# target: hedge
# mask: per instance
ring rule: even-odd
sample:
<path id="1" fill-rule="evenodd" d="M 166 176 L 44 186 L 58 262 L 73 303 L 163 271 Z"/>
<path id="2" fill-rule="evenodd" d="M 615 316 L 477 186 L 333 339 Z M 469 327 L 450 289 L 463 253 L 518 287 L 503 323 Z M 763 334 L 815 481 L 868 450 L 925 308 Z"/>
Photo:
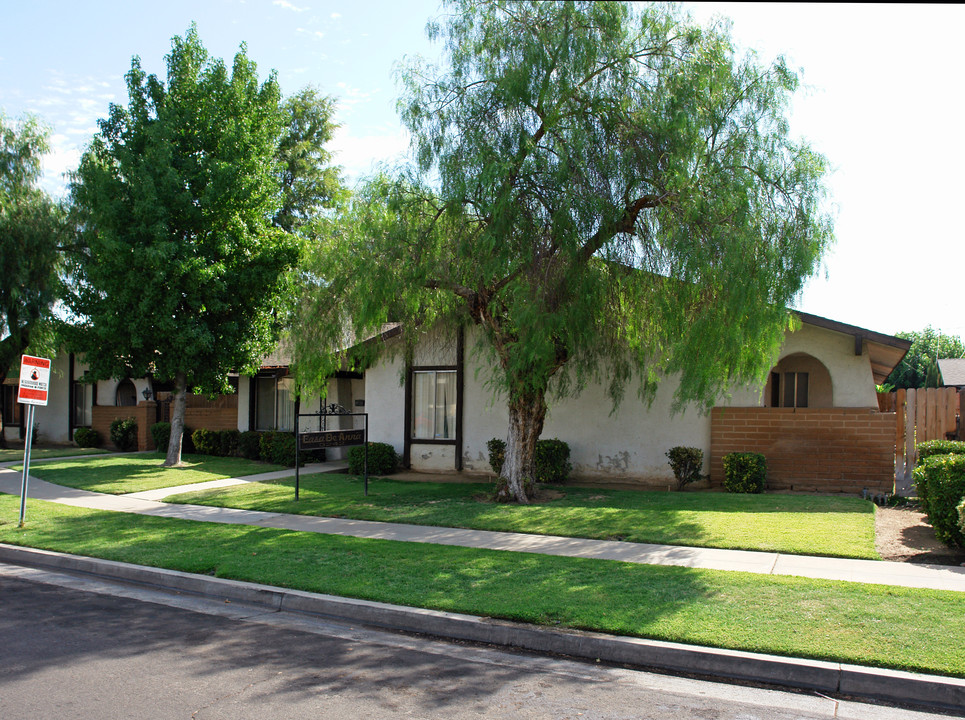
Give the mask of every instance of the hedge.
<path id="1" fill-rule="evenodd" d="M 112 443 L 122 452 L 127 452 L 136 450 L 138 446 L 138 427 L 135 418 L 118 418 L 113 421 L 110 426 L 110 438 Z"/>
<path id="2" fill-rule="evenodd" d="M 533 481 L 540 483 L 564 483 L 572 470 L 572 465 L 569 461 L 570 449 L 565 441 L 554 439 L 537 440 L 534 457 Z M 489 452 L 489 463 L 495 475 L 500 476 L 505 459 L 506 441 L 494 438 L 487 442 L 487 448 Z"/>
<path id="3" fill-rule="evenodd" d="M 727 491 L 738 493 L 762 493 L 766 484 L 766 461 L 765 456 L 759 453 L 747 452 L 735 452 L 723 455 L 724 481 L 724 486 Z"/>
<path id="4" fill-rule="evenodd" d="M 920 460 L 913 473 L 914 479 L 919 491 L 919 498 L 938 539 L 949 546 L 965 547 L 965 535 L 960 524 L 959 507 L 965 498 L 965 455 L 955 454 L 932 455 Z"/>
<path id="5" fill-rule="evenodd" d="M 80 447 L 86 448 L 99 447 L 102 441 L 98 432 L 92 428 L 88 427 L 78 427 L 74 433 L 74 442 Z"/>
<path id="6" fill-rule="evenodd" d="M 371 442 L 368 445 L 368 473 L 376 475 L 388 475 L 394 473 L 398 469 L 399 461 L 393 446 L 387 443 Z M 349 473 L 353 475 L 362 475 L 365 470 L 365 446 L 352 446 L 348 452 Z"/>

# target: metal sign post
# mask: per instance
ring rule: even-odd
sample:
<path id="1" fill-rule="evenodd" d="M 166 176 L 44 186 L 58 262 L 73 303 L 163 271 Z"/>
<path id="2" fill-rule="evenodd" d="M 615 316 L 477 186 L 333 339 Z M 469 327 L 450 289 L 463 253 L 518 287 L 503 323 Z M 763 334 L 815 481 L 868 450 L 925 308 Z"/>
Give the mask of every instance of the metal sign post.
<path id="1" fill-rule="evenodd" d="M 348 447 L 360 445 L 364 447 L 364 496 L 368 495 L 368 413 L 353 413 L 336 404 L 330 404 L 318 413 L 304 413 L 296 415 L 296 452 L 295 501 L 299 499 L 300 478 L 299 463 L 301 450 L 311 450 L 334 447 Z M 362 428 L 328 430 L 328 418 L 341 418 L 350 417 L 354 418 L 358 417 L 362 418 Z M 299 419 L 303 417 L 318 418 L 318 431 L 300 431 Z"/>
<path id="2" fill-rule="evenodd" d="M 27 428 L 21 489 L 21 497 L 19 523 L 19 527 L 24 527 L 26 503 L 28 488 L 30 460 L 32 446 L 35 405 L 47 406 L 50 369 L 50 359 L 23 355 L 21 364 L 20 381 L 18 391 L 18 402 L 27 406 Z"/>

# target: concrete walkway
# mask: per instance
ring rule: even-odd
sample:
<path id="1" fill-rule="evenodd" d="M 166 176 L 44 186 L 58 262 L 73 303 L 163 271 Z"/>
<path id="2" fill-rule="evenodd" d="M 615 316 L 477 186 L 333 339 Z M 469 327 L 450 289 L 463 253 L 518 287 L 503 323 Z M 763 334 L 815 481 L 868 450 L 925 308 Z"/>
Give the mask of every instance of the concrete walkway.
<path id="1" fill-rule="evenodd" d="M 241 478 L 235 478 L 122 495 L 110 495 L 62 487 L 31 477 L 27 497 L 79 507 L 199 521 L 246 525 L 366 538 L 425 543 L 661 565 L 749 572 L 762 574 L 794 576 L 965 592 L 965 567 L 803 556 L 776 553 L 660 545 L 376 522 L 158 502 L 160 498 L 177 493 L 294 475 L 294 469 Z M 0 492 L 20 495 L 21 473 L 0 467 Z"/>

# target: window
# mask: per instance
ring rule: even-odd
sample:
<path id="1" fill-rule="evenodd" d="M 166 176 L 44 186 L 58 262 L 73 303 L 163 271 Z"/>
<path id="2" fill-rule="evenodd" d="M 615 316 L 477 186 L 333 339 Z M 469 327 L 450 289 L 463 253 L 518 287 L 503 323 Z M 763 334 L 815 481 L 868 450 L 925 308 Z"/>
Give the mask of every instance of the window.
<path id="1" fill-rule="evenodd" d="M 413 371 L 412 422 L 412 439 L 455 440 L 456 436 L 456 370 Z"/>
<path id="2" fill-rule="evenodd" d="M 804 372 L 785 372 L 783 376 L 784 385 L 783 388 L 783 407 L 802 408 L 808 408 L 808 373 Z"/>
<path id="3" fill-rule="evenodd" d="M 73 386 L 72 401 L 72 423 L 73 427 L 90 427 L 92 423 L 93 387 L 91 383 L 74 382 Z"/>
<path id="4" fill-rule="evenodd" d="M 254 405 L 253 417 L 255 430 L 264 431 L 270 430 L 289 431 L 294 428 L 294 403 L 291 393 L 291 378 L 287 377 L 265 376 L 256 376 L 254 380 L 251 399 Z"/>

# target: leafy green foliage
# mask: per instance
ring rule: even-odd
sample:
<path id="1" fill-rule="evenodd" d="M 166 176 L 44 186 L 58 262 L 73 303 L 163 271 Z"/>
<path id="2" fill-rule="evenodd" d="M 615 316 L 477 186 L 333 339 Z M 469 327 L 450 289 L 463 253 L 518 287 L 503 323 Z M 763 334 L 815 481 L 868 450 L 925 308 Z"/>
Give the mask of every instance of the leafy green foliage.
<path id="1" fill-rule="evenodd" d="M 86 427 L 77 427 L 74 433 L 74 441 L 78 447 L 85 448 L 90 448 L 99 447 L 102 441 L 98 432 L 92 428 Z"/>
<path id="2" fill-rule="evenodd" d="M 570 449 L 567 443 L 558 439 L 537 440 L 534 456 L 532 481 L 540 483 L 564 483 L 572 470 L 572 466 L 569 461 Z M 506 441 L 494 438 L 487 442 L 489 464 L 495 474 L 500 477 L 505 459 Z"/>
<path id="3" fill-rule="evenodd" d="M 919 458 L 922 459 L 935 455 L 941 455 L 952 454 L 965 455 L 965 442 L 961 441 L 939 440 L 933 440 L 916 444 L 916 451 Z"/>
<path id="4" fill-rule="evenodd" d="M 506 441 L 498 438 L 493 438 L 487 442 L 488 456 L 488 461 L 493 472 L 497 477 L 500 476 L 505 458 Z"/>
<path id="5" fill-rule="evenodd" d="M 675 446 L 666 453 L 677 483 L 675 488 L 679 491 L 683 490 L 686 485 L 704 479 L 701 473 L 703 466 L 703 453 L 701 449 L 693 447 Z"/>
<path id="6" fill-rule="evenodd" d="M 445 24 L 430 25 L 430 36 L 446 43 L 447 59 L 443 69 L 411 63 L 403 68 L 402 118 L 413 138 L 415 166 L 398 178 L 379 177 L 361 188 L 311 262 L 311 281 L 294 338 L 299 382 L 313 391 L 341 361 L 347 327 L 355 338 L 373 337 L 393 320 L 409 327 L 475 325 L 482 355 L 491 359 L 490 385 L 507 399 L 510 421 L 505 463 L 512 496 L 522 499 L 521 479 L 532 476 L 533 457 L 550 397 L 574 394 L 598 379 L 616 404 L 635 379 L 642 399 L 652 399 L 659 377 L 675 375 L 677 407 L 693 402 L 705 409 L 734 384 L 763 378 L 792 319 L 786 309 L 817 265 L 832 236 L 830 218 L 822 211 L 824 158 L 788 137 L 785 113 L 798 79 L 782 62 L 764 68 L 752 57 L 736 58 L 725 26 L 699 28 L 672 6 L 613 3 L 448 2 Z M 354 356 L 358 363 L 368 363 L 381 345 L 370 342 Z"/>
<path id="7" fill-rule="evenodd" d="M 299 241 L 270 222 L 282 203 L 275 154 L 285 120 L 275 75 L 259 85 L 255 65 L 241 48 L 229 70 L 221 59 L 210 59 L 193 26 L 183 38 L 175 37 L 167 60 L 167 82 L 145 73 L 136 57 L 127 75 L 128 107 L 113 105 L 75 173 L 71 191 L 83 226 L 83 251 L 75 257 L 72 270 L 78 284 L 69 305 L 77 320 L 71 339 L 73 348 L 85 352 L 93 378 L 151 374 L 162 381 L 174 381 L 176 390 L 168 462 L 178 462 L 183 424 L 183 394 L 189 388 L 207 392 L 227 392 L 229 371 L 251 372 L 275 346 L 285 317 L 276 310 L 288 288 L 288 274 L 299 258 Z"/>
<path id="8" fill-rule="evenodd" d="M 887 378 L 887 382 L 897 388 L 915 388 L 936 387 L 940 386 L 937 359 L 965 357 L 965 343 L 959 338 L 941 333 L 930 326 L 919 332 L 897 332 L 897 337 L 912 341 L 912 345 L 902 360 Z"/>
<path id="9" fill-rule="evenodd" d="M 273 464 L 289 467 L 294 467 L 296 463 L 296 442 L 294 434 L 290 432 L 269 431 L 261 433 L 259 441 L 260 447 L 260 456 L 263 461 Z"/>
<path id="10" fill-rule="evenodd" d="M 261 446 L 260 441 L 261 437 L 261 433 L 257 431 L 245 431 L 240 434 L 238 444 L 240 456 L 250 460 L 259 460 L 261 457 Z"/>
<path id="11" fill-rule="evenodd" d="M 763 493 L 766 483 L 766 461 L 765 456 L 759 453 L 747 452 L 735 452 L 724 455 L 723 459 L 724 477 L 724 487 L 728 492 L 741 493 Z"/>
<path id="12" fill-rule="evenodd" d="M 135 418 L 118 418 L 113 421 L 110 426 L 110 438 L 115 447 L 122 452 L 128 452 L 136 450 L 138 446 L 138 427 Z"/>
<path id="13" fill-rule="evenodd" d="M 28 117 L 14 125 L 0 113 L 0 269 L 0 379 L 20 362 L 20 357 L 29 347 L 32 353 L 49 355 L 53 350 L 53 305 L 63 294 L 60 272 L 62 268 L 61 246 L 67 242 L 68 230 L 65 211 L 37 187 L 41 172 L 42 157 L 48 152 L 48 131 L 36 118 Z M 0 446 L 5 446 L 4 434 L 0 431 Z M 4 420 L 0 414 L 0 429 Z"/>
<path id="14" fill-rule="evenodd" d="M 920 461 L 913 471 L 914 480 L 919 491 L 919 497 L 939 540 L 950 546 L 965 547 L 965 537 L 960 526 L 958 507 L 965 498 L 965 455 L 955 454 L 930 456 Z"/>
<path id="15" fill-rule="evenodd" d="M 155 447 L 158 452 L 166 453 L 170 437 L 171 428 L 169 422 L 158 422 L 151 426 L 150 430 Z"/>
<path id="16" fill-rule="evenodd" d="M 397 471 L 399 463 L 398 456 L 391 444 L 371 441 L 368 445 L 368 473 L 375 475 L 389 475 Z M 348 449 L 349 474 L 362 475 L 365 469 L 365 446 L 354 446 Z"/>

